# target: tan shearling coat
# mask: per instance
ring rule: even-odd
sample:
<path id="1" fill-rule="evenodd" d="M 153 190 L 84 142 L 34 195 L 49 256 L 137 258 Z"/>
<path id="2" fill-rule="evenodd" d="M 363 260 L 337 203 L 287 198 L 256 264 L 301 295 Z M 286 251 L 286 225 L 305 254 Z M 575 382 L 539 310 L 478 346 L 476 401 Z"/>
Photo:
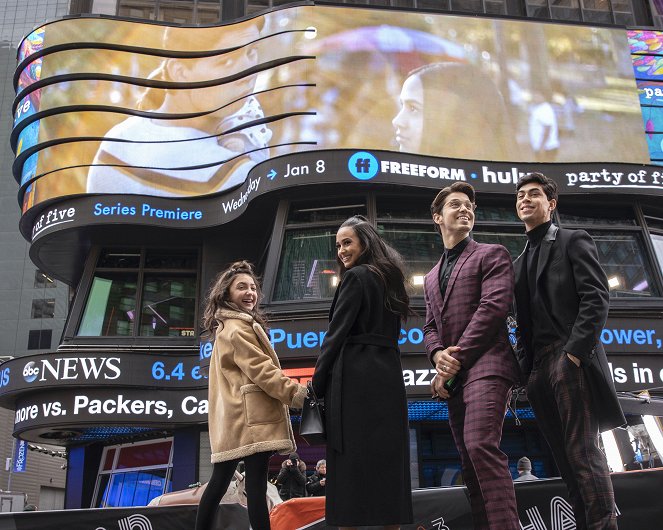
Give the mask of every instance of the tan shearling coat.
<path id="1" fill-rule="evenodd" d="M 236 459 L 261 452 L 277 451 L 282 454 L 289 454 L 296 449 L 288 408 L 302 408 L 307 389 L 283 374 L 278 358 L 264 329 L 248 314 L 226 310 L 219 310 L 216 315 L 220 323 L 217 332 L 210 364 L 208 383 L 209 387 L 209 433 L 212 453 L 211 462 L 216 463 Z"/>

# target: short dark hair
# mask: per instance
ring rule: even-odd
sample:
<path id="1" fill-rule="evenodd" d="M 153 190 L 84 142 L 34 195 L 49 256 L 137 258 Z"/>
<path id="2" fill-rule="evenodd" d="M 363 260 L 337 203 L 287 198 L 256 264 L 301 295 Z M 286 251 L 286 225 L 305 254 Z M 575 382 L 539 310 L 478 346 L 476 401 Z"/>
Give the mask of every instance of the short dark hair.
<path id="1" fill-rule="evenodd" d="M 436 195 L 430 207 L 431 215 L 441 213 L 444 203 L 449 195 L 456 192 L 466 194 L 472 203 L 475 204 L 475 191 L 472 185 L 465 182 L 456 182 L 453 184 L 444 188 Z"/>
<path id="2" fill-rule="evenodd" d="M 441 213 L 446 200 L 449 195 L 456 192 L 466 194 L 472 203 L 475 204 L 475 190 L 471 184 L 464 182 L 455 182 L 455 183 L 442 189 L 436 196 L 430 206 L 431 216 L 435 214 L 439 214 Z M 435 230 L 440 234 L 440 228 L 435 222 L 434 224 Z"/>
<path id="3" fill-rule="evenodd" d="M 536 183 L 541 185 L 546 196 L 549 201 L 554 199 L 558 201 L 558 187 L 556 182 L 542 173 L 537 172 L 533 172 L 521 177 L 518 181 L 516 187 L 516 191 L 520 190 L 521 187 L 527 184 Z"/>

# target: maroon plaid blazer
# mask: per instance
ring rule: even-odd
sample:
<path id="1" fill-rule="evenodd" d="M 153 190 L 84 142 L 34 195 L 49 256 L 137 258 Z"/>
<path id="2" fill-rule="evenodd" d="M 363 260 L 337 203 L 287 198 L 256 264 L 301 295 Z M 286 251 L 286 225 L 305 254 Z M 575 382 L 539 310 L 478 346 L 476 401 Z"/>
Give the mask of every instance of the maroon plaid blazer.
<path id="1" fill-rule="evenodd" d="M 424 342 L 430 359 L 436 350 L 458 345 L 461 349 L 455 356 L 462 364 L 461 376 L 463 384 L 488 376 L 501 376 L 515 383 L 518 379 L 516 362 L 508 338 L 506 319 L 513 302 L 514 274 L 509 252 L 502 245 L 478 243 L 471 240 L 458 259 L 448 283 L 443 301 L 439 284 L 439 271 L 442 260 L 425 276 L 424 295 L 426 306 L 426 322 L 424 326 Z"/>

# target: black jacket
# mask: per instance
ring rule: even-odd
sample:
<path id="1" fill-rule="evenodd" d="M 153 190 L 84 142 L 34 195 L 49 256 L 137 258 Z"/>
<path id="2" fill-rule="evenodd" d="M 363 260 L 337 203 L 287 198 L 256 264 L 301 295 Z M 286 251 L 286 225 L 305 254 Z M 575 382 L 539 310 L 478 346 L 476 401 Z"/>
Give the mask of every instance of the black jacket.
<path id="1" fill-rule="evenodd" d="M 563 350 L 579 358 L 591 389 L 593 405 L 592 410 L 597 415 L 601 432 L 623 425 L 626 421 L 617 397 L 606 355 L 600 340 L 600 336 L 608 315 L 609 301 L 609 289 L 606 275 L 599 262 L 597 250 L 593 240 L 586 231 L 562 229 L 552 224 L 541 242 L 536 275 L 537 295 L 542 297 L 542 306 L 548 309 L 547 314 L 563 343 Z M 525 377 L 529 376 L 532 368 L 533 354 L 531 343 L 529 312 L 529 291 L 527 284 L 526 250 L 514 261 L 516 318 L 518 322 L 518 341 L 516 354 Z"/>
<path id="2" fill-rule="evenodd" d="M 323 485 L 319 484 L 322 479 L 325 479 L 325 475 L 321 475 L 316 472 L 312 475 L 309 478 L 306 485 L 306 490 L 310 496 L 325 496 L 326 483 Z"/>
<path id="3" fill-rule="evenodd" d="M 284 501 L 292 498 L 306 497 L 306 493 L 305 486 L 306 486 L 305 465 L 300 461 L 299 466 L 287 465 L 283 465 L 277 477 L 276 481 L 279 486 L 279 494 Z M 301 469 L 303 464 L 304 470 Z"/>

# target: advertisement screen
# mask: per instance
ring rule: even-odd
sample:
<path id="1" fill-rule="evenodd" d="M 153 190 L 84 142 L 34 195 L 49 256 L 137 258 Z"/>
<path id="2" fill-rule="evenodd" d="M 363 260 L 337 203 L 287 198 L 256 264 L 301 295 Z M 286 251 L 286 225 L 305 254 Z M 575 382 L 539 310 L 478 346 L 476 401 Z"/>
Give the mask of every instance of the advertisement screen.
<path id="1" fill-rule="evenodd" d="M 374 149 L 447 158 L 501 162 L 545 163 L 588 162 L 651 163 L 626 31 L 619 29 L 327 6 L 302 6 L 279 10 L 239 23 L 218 27 L 180 28 L 107 19 L 66 19 L 38 28 L 24 40 L 20 48 L 12 140 L 17 156 L 13 171 L 21 186 L 24 212 L 43 201 L 69 195 L 115 193 L 170 197 L 193 197 L 218 193 L 242 185 L 254 165 L 281 155 L 311 150 Z"/>

